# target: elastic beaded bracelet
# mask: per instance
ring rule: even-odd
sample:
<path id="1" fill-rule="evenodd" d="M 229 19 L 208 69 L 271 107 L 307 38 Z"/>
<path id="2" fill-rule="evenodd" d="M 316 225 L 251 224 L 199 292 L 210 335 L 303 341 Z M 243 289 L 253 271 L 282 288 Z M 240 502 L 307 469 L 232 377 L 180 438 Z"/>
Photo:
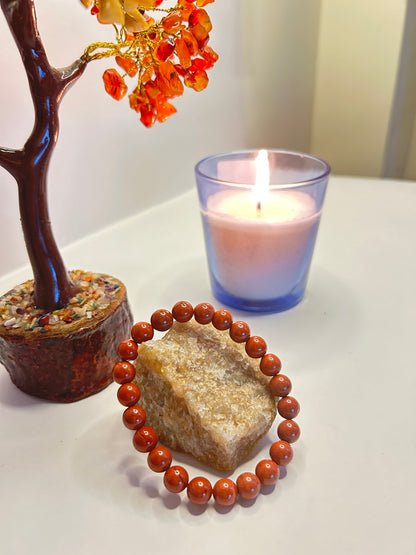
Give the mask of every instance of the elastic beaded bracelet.
<path id="1" fill-rule="evenodd" d="M 148 466 L 155 472 L 164 474 L 164 484 L 167 490 L 173 493 L 180 493 L 186 489 L 189 500 L 196 505 L 205 505 L 213 495 L 216 504 L 223 506 L 232 506 L 239 495 L 242 499 L 251 500 L 257 497 L 262 485 L 271 486 L 277 482 L 280 472 L 279 467 L 288 465 L 293 457 L 292 444 L 300 437 L 300 428 L 293 419 L 298 415 L 300 408 L 298 401 L 289 395 L 292 387 L 291 381 L 287 376 L 280 374 L 281 362 L 278 356 L 267 352 L 267 345 L 263 338 L 251 335 L 249 326 L 243 321 L 233 322 L 231 313 L 226 309 L 216 310 L 210 303 L 199 303 L 194 309 L 188 301 L 180 301 L 174 305 L 171 312 L 164 309 L 156 310 L 151 317 L 151 322 L 137 322 L 131 329 L 131 338 L 120 343 L 117 352 L 121 360 L 114 365 L 113 372 L 114 381 L 121 385 L 116 393 L 119 401 L 125 408 L 123 415 L 123 422 L 126 427 L 134 432 L 133 445 L 139 452 L 148 453 Z M 189 479 L 189 475 L 184 467 L 176 465 L 172 466 L 172 455 L 169 449 L 158 444 L 157 434 L 153 428 L 145 426 L 146 412 L 138 403 L 141 394 L 140 389 L 133 381 L 136 375 L 135 366 L 130 362 L 138 357 L 138 344 L 151 340 L 154 335 L 154 330 L 165 332 L 172 327 L 174 320 L 183 323 L 193 318 L 202 325 L 212 324 L 217 330 L 228 331 L 232 340 L 238 343 L 245 343 L 245 351 L 251 358 L 260 359 L 259 367 L 263 374 L 271 378 L 269 385 L 272 395 L 280 398 L 277 404 L 277 410 L 284 419 L 278 426 L 277 433 L 279 440 L 272 444 L 269 452 L 271 459 L 263 459 L 256 465 L 255 473 L 247 472 L 240 474 L 235 482 L 227 478 L 220 479 L 212 486 L 207 478 L 200 476 Z"/>

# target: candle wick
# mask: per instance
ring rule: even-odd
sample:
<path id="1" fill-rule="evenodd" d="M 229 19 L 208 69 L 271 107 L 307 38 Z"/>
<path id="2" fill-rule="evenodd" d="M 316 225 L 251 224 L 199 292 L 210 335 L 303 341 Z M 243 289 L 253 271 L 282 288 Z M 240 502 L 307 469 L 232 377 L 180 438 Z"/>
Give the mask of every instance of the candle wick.
<path id="1" fill-rule="evenodd" d="M 256 207 L 257 218 L 258 217 L 262 216 L 261 215 L 261 201 L 258 201 Z"/>

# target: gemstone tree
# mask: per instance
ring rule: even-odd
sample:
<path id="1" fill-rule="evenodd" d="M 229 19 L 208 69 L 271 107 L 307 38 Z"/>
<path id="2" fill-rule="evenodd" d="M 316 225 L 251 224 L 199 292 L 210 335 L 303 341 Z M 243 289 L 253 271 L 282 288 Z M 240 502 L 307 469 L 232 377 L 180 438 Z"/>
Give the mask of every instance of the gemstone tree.
<path id="1" fill-rule="evenodd" d="M 0 165 L 14 177 L 18 185 L 20 214 L 25 241 L 34 276 L 33 305 L 46 313 L 61 309 L 78 293 L 79 287 L 71 278 L 66 269 L 52 232 L 47 201 L 47 172 L 59 131 L 59 106 L 65 92 L 83 73 L 87 64 L 92 60 L 113 57 L 121 72 L 114 68 L 107 69 L 103 76 L 105 90 L 116 100 L 122 99 L 129 90 L 125 80 L 134 79 L 129 99 L 131 108 L 140 114 L 140 120 L 148 128 L 157 121 L 163 122 L 177 110 L 169 100 L 182 94 L 185 85 L 199 91 L 208 84 L 207 70 L 213 66 L 218 56 L 208 45 L 211 23 L 204 6 L 214 0 L 177 0 L 176 5 L 164 8 L 164 0 L 80 0 L 100 24 L 113 24 L 115 31 L 115 42 L 94 43 L 88 46 L 81 57 L 65 68 L 59 69 L 50 65 L 38 31 L 34 0 L 0 0 L 0 5 L 20 53 L 27 76 L 35 113 L 35 126 L 22 149 L 0 148 Z M 8 341 L 4 326 L 12 318 L 2 319 L 0 313 L 0 359 L 14 378 L 7 364 L 7 359 L 14 358 L 12 354 L 4 355 L 2 341 Z M 44 396 L 37 390 L 33 394 Z M 21 387 L 30 393 L 30 388 Z"/>

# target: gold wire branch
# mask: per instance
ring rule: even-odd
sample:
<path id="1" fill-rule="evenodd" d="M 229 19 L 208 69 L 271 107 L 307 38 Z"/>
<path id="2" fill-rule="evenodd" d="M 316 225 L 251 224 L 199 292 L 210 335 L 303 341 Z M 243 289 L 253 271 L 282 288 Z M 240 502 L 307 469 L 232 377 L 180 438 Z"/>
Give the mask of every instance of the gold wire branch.
<path id="1" fill-rule="evenodd" d="M 93 60 L 100 59 L 113 56 L 118 54 L 119 49 L 122 45 L 122 43 L 98 42 L 89 45 L 85 50 L 81 57 L 82 60 L 89 62 Z M 94 52 L 94 51 L 102 49 L 105 51 L 98 52 Z"/>
<path id="2" fill-rule="evenodd" d="M 128 51 L 139 61 L 143 43 L 149 48 L 149 52 L 155 43 L 154 39 L 149 38 L 149 34 L 157 34 L 159 38 L 164 34 L 170 34 L 162 29 L 159 21 L 143 31 L 135 34 L 135 38 L 131 40 L 127 39 L 128 33 L 124 26 L 119 29 L 115 24 L 114 26 L 116 33 L 116 42 L 98 42 L 92 43 L 86 47 L 81 57 L 83 61 L 87 62 L 117 55 L 126 56 Z M 173 11 L 170 9 L 160 11 L 168 12 Z M 98 50 L 103 50 L 100 52 L 95 52 Z"/>

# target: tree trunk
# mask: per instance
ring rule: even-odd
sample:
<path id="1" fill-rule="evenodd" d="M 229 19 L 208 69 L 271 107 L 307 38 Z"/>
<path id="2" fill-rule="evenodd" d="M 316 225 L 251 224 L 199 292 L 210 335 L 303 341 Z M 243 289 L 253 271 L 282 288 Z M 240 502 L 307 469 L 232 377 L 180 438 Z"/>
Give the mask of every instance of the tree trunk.
<path id="1" fill-rule="evenodd" d="M 48 311 L 64 306 L 75 292 L 54 239 L 48 213 L 47 194 L 47 173 L 51 156 L 58 137 L 59 127 L 58 111 L 60 102 L 66 89 L 81 76 L 87 63 L 80 59 L 67 68 L 57 69 L 50 66 L 38 32 L 34 0 L 0 0 L 0 4 L 21 55 L 28 79 L 35 112 L 35 121 L 33 130 L 22 150 L 0 148 L 0 164 L 13 175 L 18 184 L 20 213 L 25 242 L 33 271 L 35 284 L 35 306 Z"/>

